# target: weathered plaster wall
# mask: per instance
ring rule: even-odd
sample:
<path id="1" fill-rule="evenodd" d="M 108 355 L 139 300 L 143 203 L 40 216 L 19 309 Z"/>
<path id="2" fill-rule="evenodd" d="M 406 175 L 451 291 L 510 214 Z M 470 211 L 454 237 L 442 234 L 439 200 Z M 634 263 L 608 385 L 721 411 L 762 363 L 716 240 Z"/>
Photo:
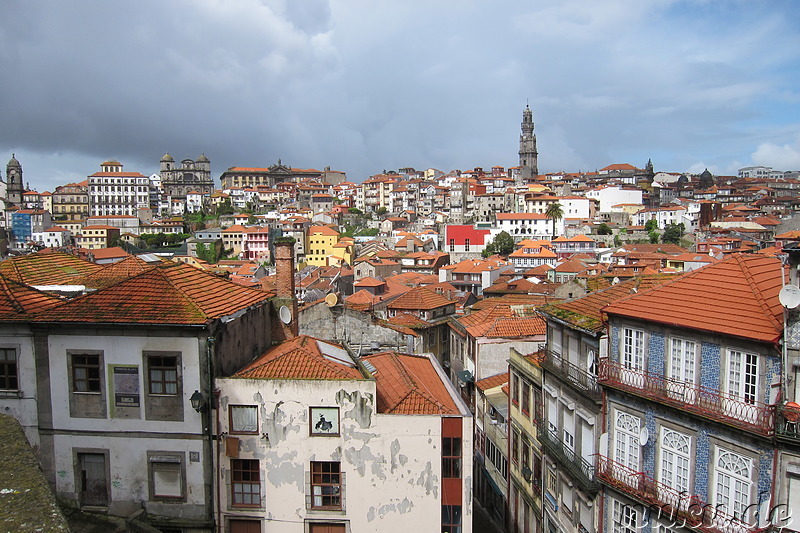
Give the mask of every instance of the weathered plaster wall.
<path id="1" fill-rule="evenodd" d="M 477 364 L 475 381 L 501 373 L 506 372 L 508 368 L 509 351 L 512 347 L 524 355 L 536 352 L 539 348 L 540 344 L 544 344 L 546 340 L 546 335 L 516 339 L 515 340 L 503 339 L 494 340 L 482 339 L 478 339 L 478 349 Z"/>
<path id="2" fill-rule="evenodd" d="M 36 400 L 37 391 L 36 380 L 36 371 L 33 346 L 33 337 L 26 325 L 6 324 L 0 337 L 0 347 L 17 349 L 17 368 L 19 393 L 5 393 L 0 396 L 0 413 L 12 416 L 19 421 L 29 442 L 37 450 L 39 445 L 37 405 Z"/>
<path id="3" fill-rule="evenodd" d="M 403 530 L 436 531 L 441 525 L 441 417 L 434 416 L 377 415 L 375 411 L 375 385 L 374 381 L 284 380 L 220 379 L 220 430 L 228 432 L 228 405 L 259 405 L 259 436 L 238 435 L 239 458 L 252 458 L 261 460 L 262 507 L 257 512 L 251 509 L 240 511 L 230 507 L 229 459 L 223 453 L 219 463 L 221 469 L 222 511 L 229 516 L 252 516 L 256 512 L 267 519 L 271 531 L 297 532 L 298 524 L 308 519 L 348 520 L 352 531 L 398 531 Z M 305 508 L 311 461 L 340 461 L 344 479 L 344 511 L 317 511 Z M 313 437 L 309 435 L 309 410 L 311 406 L 338 406 L 340 410 L 340 436 Z M 465 523 L 471 523 L 471 454 L 466 453 L 463 464 L 465 500 Z M 464 450 L 472 450 L 471 423 L 464 422 Z"/>
<path id="4" fill-rule="evenodd" d="M 328 339 L 339 342 L 347 342 L 354 346 L 364 345 L 369 346 L 373 343 L 378 343 L 382 350 L 414 351 L 421 350 L 422 338 L 406 335 L 390 328 L 374 323 L 372 317 L 368 314 L 344 308 L 340 306 L 332 308 L 323 303 L 305 307 L 300 313 L 300 333 L 323 339 Z M 412 341 L 410 347 L 408 341 L 409 337 Z"/>

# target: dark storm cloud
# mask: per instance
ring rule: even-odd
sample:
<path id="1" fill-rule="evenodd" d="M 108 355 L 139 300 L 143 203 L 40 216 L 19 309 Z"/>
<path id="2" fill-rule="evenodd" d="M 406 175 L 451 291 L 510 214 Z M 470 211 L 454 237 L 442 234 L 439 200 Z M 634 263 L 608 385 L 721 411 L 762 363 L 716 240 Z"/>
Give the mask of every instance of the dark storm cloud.
<path id="1" fill-rule="evenodd" d="M 800 167 L 797 92 L 798 32 L 789 21 L 798 19 L 795 4 L 779 2 L 768 8 L 741 1 L 687 2 L 626 0 L 509 2 L 498 5 L 470 0 L 427 2 L 228 0 L 110 2 L 102 0 L 7 2 L 0 23 L 0 154 L 16 150 L 32 184 L 41 190 L 94 173 L 103 159 L 118 158 L 131 170 L 152 173 L 165 150 L 177 158 L 209 155 L 215 175 L 231 165 L 260 166 L 282 161 L 302 168 L 332 166 L 358 181 L 373 173 L 402 166 L 453 168 L 515 164 L 521 111 L 528 100 L 534 110 L 542 170 L 589 170 L 620 161 L 642 166 L 651 155 L 660 170 L 686 170 L 702 164 L 725 170 L 753 158 L 773 158 Z"/>

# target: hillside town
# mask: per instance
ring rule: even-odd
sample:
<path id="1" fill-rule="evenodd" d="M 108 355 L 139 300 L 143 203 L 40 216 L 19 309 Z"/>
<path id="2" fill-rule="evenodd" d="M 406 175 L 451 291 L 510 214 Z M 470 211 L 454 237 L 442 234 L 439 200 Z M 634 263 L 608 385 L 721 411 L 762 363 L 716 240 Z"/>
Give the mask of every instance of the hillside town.
<path id="1" fill-rule="evenodd" d="M 209 155 L 177 160 L 167 152 L 158 161 L 159 171 L 146 175 L 112 159 L 52 191 L 40 191 L 13 154 L 0 184 L 0 313 L 0 434 L 31 460 L 36 474 L 5 475 L 0 499 L 16 525 L 52 519 L 47 531 L 70 531 L 69 516 L 120 518 L 130 532 L 201 533 L 416 531 L 452 533 L 633 533 L 800 531 L 800 448 L 800 171 L 747 166 L 730 176 L 656 169 L 655 162 L 616 162 L 594 171 L 540 173 L 533 111 L 526 105 L 520 126 L 518 165 L 455 170 L 402 168 L 351 178 L 343 170 L 298 168 L 280 160 L 264 167 L 233 166 L 214 176 Z M 35 500 L 22 480 L 43 479 Z"/>

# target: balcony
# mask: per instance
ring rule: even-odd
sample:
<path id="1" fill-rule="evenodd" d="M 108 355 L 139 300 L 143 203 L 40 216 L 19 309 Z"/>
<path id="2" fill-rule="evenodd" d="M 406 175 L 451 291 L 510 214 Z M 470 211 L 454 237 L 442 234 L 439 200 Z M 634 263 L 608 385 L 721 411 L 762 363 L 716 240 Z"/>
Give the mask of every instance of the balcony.
<path id="1" fill-rule="evenodd" d="M 641 472 L 635 471 L 602 455 L 598 455 L 597 470 L 598 479 L 618 491 L 626 494 L 642 502 L 649 508 L 650 516 L 657 516 L 663 521 L 672 521 L 676 527 L 686 527 L 708 533 L 757 533 L 769 529 L 769 527 L 758 527 L 759 523 L 756 516 L 751 516 L 759 507 L 752 505 L 747 509 L 745 518 L 735 516 L 723 505 L 714 505 L 703 501 L 697 496 L 691 495 L 684 491 L 679 491 L 661 483 Z"/>
<path id="2" fill-rule="evenodd" d="M 775 416 L 774 407 L 753 400 L 749 401 L 720 391 L 673 380 L 660 375 L 641 370 L 625 368 L 622 364 L 603 359 L 600 364 L 598 379 L 600 384 L 656 401 L 724 424 L 765 436 L 770 436 L 774 434 Z"/>
<path id="3" fill-rule="evenodd" d="M 599 486 L 595 478 L 595 467 L 574 451 L 563 444 L 556 434 L 547 425 L 546 420 L 538 424 L 539 430 L 538 437 L 540 441 L 553 457 L 558 460 L 571 475 L 578 485 L 585 491 L 594 494 L 599 490 Z"/>
<path id="4" fill-rule="evenodd" d="M 540 362 L 543 367 L 574 386 L 578 390 L 584 394 L 594 400 L 601 400 L 602 396 L 602 390 L 597 382 L 597 378 L 590 373 L 562 358 L 559 352 L 551 350 L 546 350 L 540 358 Z"/>

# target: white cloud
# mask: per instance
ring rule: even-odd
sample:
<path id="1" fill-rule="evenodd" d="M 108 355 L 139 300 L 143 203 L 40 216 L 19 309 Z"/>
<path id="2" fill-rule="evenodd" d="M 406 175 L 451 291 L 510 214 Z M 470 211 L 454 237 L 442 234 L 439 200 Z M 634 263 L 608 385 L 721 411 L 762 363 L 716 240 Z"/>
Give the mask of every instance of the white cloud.
<path id="1" fill-rule="evenodd" d="M 752 154 L 751 158 L 756 165 L 765 166 L 769 166 L 777 170 L 800 170 L 800 135 L 799 133 L 793 142 L 780 145 L 768 142 L 760 144 Z"/>

